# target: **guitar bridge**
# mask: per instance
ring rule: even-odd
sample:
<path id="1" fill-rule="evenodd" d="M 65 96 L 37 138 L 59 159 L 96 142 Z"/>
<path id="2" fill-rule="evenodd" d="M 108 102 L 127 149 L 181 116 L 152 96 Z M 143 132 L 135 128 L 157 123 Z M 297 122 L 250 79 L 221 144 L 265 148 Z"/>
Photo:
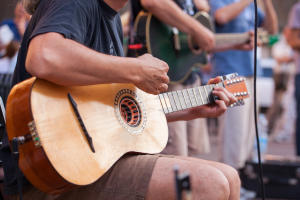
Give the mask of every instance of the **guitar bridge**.
<path id="1" fill-rule="evenodd" d="M 28 125 L 31 137 L 32 137 L 32 141 L 34 142 L 36 148 L 40 148 L 42 145 L 42 144 L 39 137 L 36 127 L 35 123 L 34 121 L 30 121 L 32 122 L 28 123 Z"/>

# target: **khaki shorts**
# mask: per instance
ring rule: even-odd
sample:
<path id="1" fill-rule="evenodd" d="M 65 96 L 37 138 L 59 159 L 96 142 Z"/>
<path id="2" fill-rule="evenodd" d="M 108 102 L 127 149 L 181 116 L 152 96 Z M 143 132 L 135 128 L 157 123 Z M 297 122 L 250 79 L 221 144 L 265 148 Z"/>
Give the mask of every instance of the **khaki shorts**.
<path id="1" fill-rule="evenodd" d="M 171 157 L 173 156 L 157 155 L 125 155 L 106 173 L 97 181 L 93 184 L 77 188 L 71 191 L 64 193 L 60 195 L 50 195 L 42 192 L 38 190 L 38 189 L 31 185 L 27 187 L 23 190 L 23 196 L 24 200 L 91 200 L 95 200 L 99 199 L 104 200 L 143 200 L 145 197 L 152 174 L 154 168 L 158 157 Z M 19 200 L 19 195 L 12 196 L 12 200 Z M 82 175 L 84 176 L 84 172 Z"/>

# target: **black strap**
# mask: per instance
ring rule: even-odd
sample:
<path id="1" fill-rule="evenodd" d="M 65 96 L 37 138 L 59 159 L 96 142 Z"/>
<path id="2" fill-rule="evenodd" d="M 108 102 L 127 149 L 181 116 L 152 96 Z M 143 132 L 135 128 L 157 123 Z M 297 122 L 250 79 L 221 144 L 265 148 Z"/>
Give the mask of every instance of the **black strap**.
<path id="1" fill-rule="evenodd" d="M 19 190 L 19 194 L 20 200 L 23 200 L 22 194 L 22 190 L 21 185 L 19 174 L 19 143 L 17 138 L 14 138 L 12 141 L 13 160 L 14 161 L 15 171 L 17 178 L 18 186 Z"/>

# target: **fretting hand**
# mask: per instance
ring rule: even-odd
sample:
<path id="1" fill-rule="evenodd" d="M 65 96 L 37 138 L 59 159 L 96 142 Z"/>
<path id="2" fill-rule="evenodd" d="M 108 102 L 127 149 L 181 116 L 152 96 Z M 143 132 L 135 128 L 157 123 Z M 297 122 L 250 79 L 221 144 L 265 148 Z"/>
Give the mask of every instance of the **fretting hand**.
<path id="1" fill-rule="evenodd" d="M 213 93 L 214 95 L 218 96 L 220 100 L 216 100 L 215 103 L 213 103 L 197 107 L 191 108 L 190 112 L 193 118 L 204 118 L 204 117 L 208 118 L 214 117 L 218 117 L 224 114 L 227 109 L 227 107 L 236 102 L 237 102 L 237 99 L 233 94 L 229 92 L 224 88 L 218 87 L 220 88 L 214 88 Z M 221 82 L 221 77 L 216 77 L 218 78 L 211 79 L 209 80 L 208 84 L 216 84 L 220 82 Z"/>

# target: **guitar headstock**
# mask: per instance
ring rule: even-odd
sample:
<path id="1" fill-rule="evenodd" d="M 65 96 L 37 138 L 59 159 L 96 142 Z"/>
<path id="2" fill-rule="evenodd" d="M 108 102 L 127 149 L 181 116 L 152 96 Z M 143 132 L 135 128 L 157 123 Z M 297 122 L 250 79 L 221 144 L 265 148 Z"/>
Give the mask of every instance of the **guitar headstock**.
<path id="1" fill-rule="evenodd" d="M 227 76 L 222 76 L 223 86 L 224 84 L 225 89 L 234 95 L 238 100 L 235 104 L 231 105 L 233 108 L 233 106 L 237 106 L 244 105 L 245 104 L 243 99 L 249 98 L 250 96 L 250 94 L 247 89 L 245 82 L 246 79 L 243 77 L 237 77 L 239 76 L 235 73 L 236 74 L 225 75 Z"/>

